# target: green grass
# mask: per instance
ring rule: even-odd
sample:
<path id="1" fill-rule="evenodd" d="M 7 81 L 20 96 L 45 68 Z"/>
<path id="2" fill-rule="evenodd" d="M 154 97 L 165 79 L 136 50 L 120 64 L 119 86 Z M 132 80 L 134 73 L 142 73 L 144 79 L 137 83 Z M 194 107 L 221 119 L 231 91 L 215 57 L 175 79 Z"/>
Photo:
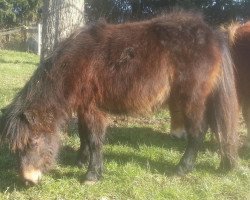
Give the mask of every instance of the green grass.
<path id="1" fill-rule="evenodd" d="M 91 186 L 85 185 L 80 183 L 87 168 L 80 169 L 75 165 L 76 153 L 79 144 L 79 140 L 77 134 L 76 125 L 72 123 L 66 134 L 62 134 L 63 142 L 57 166 L 54 170 L 44 176 L 40 184 L 33 187 L 25 187 L 20 180 L 18 176 L 15 157 L 11 155 L 7 147 L 3 146 L 0 149 L 0 199 L 34 199 L 38 200 L 51 199 L 98 199 L 102 200 L 113 199 L 250 199 L 250 150 L 241 151 L 240 164 L 238 168 L 227 174 L 221 172 L 217 170 L 219 163 L 219 157 L 216 151 L 214 144 L 207 139 L 204 146 L 200 152 L 198 158 L 195 171 L 183 177 L 174 176 L 174 167 L 178 162 L 185 148 L 185 142 L 172 139 L 169 135 L 169 116 L 167 111 L 162 111 L 150 117 L 146 117 L 137 119 L 133 118 L 122 118 L 114 122 L 108 130 L 106 142 L 104 149 L 105 167 L 104 178 L 96 184 Z M 7 51 L 0 51 L 0 108 L 6 106 L 29 78 L 37 66 L 39 59 L 36 55 L 31 54 Z M 244 136 L 246 131 L 243 125 L 240 130 Z"/>

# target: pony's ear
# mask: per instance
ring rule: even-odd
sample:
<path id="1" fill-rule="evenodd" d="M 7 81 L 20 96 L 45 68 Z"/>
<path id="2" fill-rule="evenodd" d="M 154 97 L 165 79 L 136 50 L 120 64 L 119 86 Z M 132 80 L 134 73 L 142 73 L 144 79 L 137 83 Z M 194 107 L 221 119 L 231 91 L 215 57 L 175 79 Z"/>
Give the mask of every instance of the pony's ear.
<path id="1" fill-rule="evenodd" d="M 24 111 L 22 114 L 26 120 L 27 120 L 30 125 L 33 125 L 37 123 L 37 118 L 34 112 L 30 111 Z"/>

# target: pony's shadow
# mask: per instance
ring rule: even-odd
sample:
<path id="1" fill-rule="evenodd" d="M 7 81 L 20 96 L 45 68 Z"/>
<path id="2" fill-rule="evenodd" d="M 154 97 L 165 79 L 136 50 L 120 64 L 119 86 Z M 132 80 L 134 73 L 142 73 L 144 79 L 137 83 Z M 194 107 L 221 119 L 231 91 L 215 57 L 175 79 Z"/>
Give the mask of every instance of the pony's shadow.
<path id="1" fill-rule="evenodd" d="M 106 141 L 106 145 L 117 145 L 126 146 L 131 148 L 135 151 L 124 152 L 104 151 L 104 157 L 105 163 L 111 162 L 113 161 L 121 165 L 131 162 L 138 164 L 140 167 L 150 171 L 152 173 L 156 173 L 165 174 L 166 176 L 170 176 L 175 175 L 176 163 L 171 158 L 167 159 L 167 158 L 160 160 L 156 160 L 145 157 L 137 153 L 136 151 L 140 150 L 141 146 L 156 147 L 168 149 L 173 149 L 180 152 L 181 155 L 184 152 L 186 144 L 186 140 L 179 140 L 172 137 L 168 134 L 157 131 L 150 128 L 141 128 L 135 127 L 131 128 L 119 127 L 113 127 L 108 129 L 107 134 Z M 77 150 L 69 146 L 64 146 L 61 151 L 59 163 L 62 166 L 76 166 Z M 208 162 L 204 163 L 200 163 L 196 165 L 196 170 L 205 170 L 213 174 L 219 174 L 218 170 Z M 75 178 L 78 176 L 74 173 L 68 172 L 66 174 L 58 171 L 54 171 L 51 177 L 58 178 L 61 176 Z M 214 150 L 214 144 L 209 142 L 205 142 L 204 147 L 200 150 L 203 151 L 208 148 Z M 86 166 L 79 175 L 78 178 L 80 181 L 84 175 L 84 172 L 86 172 Z M 76 134 L 76 131 L 69 131 L 69 134 L 72 135 Z"/>
<path id="2" fill-rule="evenodd" d="M 131 152 L 125 153 L 120 152 L 118 153 L 111 151 L 104 151 L 104 158 L 105 162 L 110 162 L 114 161 L 119 164 L 125 164 L 131 162 L 135 162 L 143 168 L 148 168 L 153 172 L 166 173 L 171 174 L 174 170 L 175 165 L 170 161 L 166 160 L 162 161 L 155 161 L 141 156 L 136 153 L 143 145 L 151 147 L 156 146 L 161 148 L 172 149 L 176 149 L 179 151 L 184 151 L 185 147 L 185 141 L 178 141 L 171 137 L 167 134 L 161 132 L 155 131 L 149 128 L 110 128 L 107 133 L 106 141 L 104 145 L 115 145 L 115 144 L 132 148 L 134 153 Z M 69 146 L 64 146 L 61 151 L 60 155 L 59 164 L 63 166 L 76 166 L 77 150 Z M 69 134 L 75 134 L 74 132 Z"/>
<path id="3" fill-rule="evenodd" d="M 244 160 L 250 160 L 250 147 L 242 146 L 244 147 L 240 148 L 239 153 L 240 158 Z"/>
<path id="4" fill-rule="evenodd" d="M 119 145 L 129 147 L 137 151 L 143 146 L 156 147 L 170 149 L 174 149 L 178 151 L 183 152 L 185 149 L 186 140 L 179 140 L 170 136 L 169 134 L 156 131 L 150 128 L 141 128 L 135 127 L 131 128 L 119 127 L 112 127 L 107 130 L 106 139 L 104 145 Z M 76 162 L 77 150 L 69 146 L 63 146 L 61 150 L 60 156 L 59 163 L 64 166 L 74 166 Z M 108 161 L 113 160 L 119 162 L 127 162 L 131 160 L 136 160 L 136 154 L 130 153 L 132 154 L 116 155 L 113 153 L 108 152 L 104 152 L 104 158 Z M 70 137 L 79 133 L 75 131 L 68 131 Z M 139 161 L 144 159 L 143 158 L 138 158 Z"/>
<path id="5" fill-rule="evenodd" d="M 168 149 L 173 149 L 180 152 L 181 155 L 185 149 L 186 141 L 177 139 L 172 137 L 168 134 L 157 131 L 150 128 L 142 128 L 134 127 L 130 128 L 120 127 L 112 127 L 107 130 L 106 144 L 109 145 L 116 145 L 115 144 L 132 148 L 135 151 L 124 152 L 104 151 L 104 159 L 106 163 L 114 161 L 119 164 L 123 165 L 130 162 L 133 162 L 137 164 L 142 168 L 149 170 L 153 173 L 165 174 L 167 176 L 171 176 L 175 174 L 175 167 L 177 163 L 170 158 L 166 158 L 161 160 L 156 160 L 145 157 L 140 154 L 136 153 L 136 151 L 140 150 L 141 146 L 156 147 Z M 23 184 L 18 176 L 16 159 L 9 151 L 6 146 L 0 148 L 0 192 L 15 190 L 22 190 L 26 188 Z M 77 149 L 67 145 L 62 147 L 59 155 L 58 164 L 63 167 L 67 167 L 69 166 L 76 167 Z M 53 170 L 50 174 L 50 176 L 56 179 L 63 177 L 75 178 L 81 180 L 86 170 L 86 166 L 80 173 L 70 172 L 63 172 L 60 170 Z M 200 163 L 196 165 L 196 170 L 205 170 L 212 174 L 219 174 L 218 170 L 208 162 L 204 163 Z M 213 148 L 215 147 L 207 141 L 201 151 L 208 148 Z M 75 131 L 69 131 L 69 137 L 78 133 Z"/>
<path id="6" fill-rule="evenodd" d="M 152 128 L 130 127 L 132 128 L 122 127 L 113 127 L 108 130 L 107 134 L 106 143 L 112 145 L 124 145 L 135 149 L 140 149 L 141 146 L 146 145 L 144 146 L 157 147 L 169 149 L 174 149 L 180 151 L 184 151 L 186 141 L 182 140 L 178 140 L 175 138 L 166 133 L 154 130 Z"/>
<path id="7" fill-rule="evenodd" d="M 20 191 L 25 189 L 26 188 L 27 188 L 23 183 L 18 175 L 17 160 L 16 155 L 14 155 L 12 154 L 7 146 L 8 145 L 4 145 L 0 147 L 0 193 L 4 193 L 9 192 L 16 190 Z"/>

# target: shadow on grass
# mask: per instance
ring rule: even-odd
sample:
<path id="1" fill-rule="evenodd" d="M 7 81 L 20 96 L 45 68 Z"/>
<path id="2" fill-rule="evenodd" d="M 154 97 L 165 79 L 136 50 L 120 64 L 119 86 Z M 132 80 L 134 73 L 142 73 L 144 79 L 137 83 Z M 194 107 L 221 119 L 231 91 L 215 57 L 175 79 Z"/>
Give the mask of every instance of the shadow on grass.
<path id="1" fill-rule="evenodd" d="M 185 147 L 186 141 L 182 140 L 178 140 L 170 136 L 169 134 L 153 130 L 152 128 L 143 128 L 135 127 L 131 128 L 119 127 L 111 127 L 113 128 L 109 128 L 107 133 L 106 142 L 107 143 L 111 145 L 125 145 L 129 147 L 131 147 L 135 149 L 139 149 L 141 145 L 143 145 L 157 147 L 169 149 L 173 148 L 179 151 L 184 151 Z"/>
<path id="2" fill-rule="evenodd" d="M 11 192 L 15 190 L 21 191 L 27 188 L 23 183 L 18 175 L 17 160 L 16 156 L 10 153 L 7 146 L 1 146 L 0 149 L 0 191 L 1 193 L 5 193 L 6 191 Z"/>
<path id="3" fill-rule="evenodd" d="M 67 145 L 62 147 L 59 155 L 58 163 L 63 166 L 76 166 L 77 154 L 77 150 L 76 150 L 70 146 Z"/>
<path id="4" fill-rule="evenodd" d="M 117 127 L 113 127 L 108 129 L 106 140 L 106 144 L 113 145 L 118 145 L 125 146 L 135 149 L 134 153 L 128 152 L 116 152 L 112 151 L 104 152 L 104 157 L 105 163 L 114 161 L 115 162 L 122 165 L 133 162 L 139 165 L 140 167 L 151 171 L 149 172 L 155 173 L 166 174 L 167 176 L 171 176 L 175 174 L 175 165 L 174 161 L 171 161 L 171 158 L 156 161 L 143 156 L 138 155 L 136 152 L 143 145 L 151 147 L 157 147 L 167 149 L 173 149 L 179 151 L 181 154 L 184 153 L 186 142 L 185 140 L 179 140 L 172 137 L 168 134 L 157 131 L 150 128 L 141 128 L 135 127 L 131 128 Z M 69 146 L 64 146 L 61 151 L 59 163 L 62 166 L 76 166 L 77 150 Z M 196 165 L 198 170 L 205 170 L 212 174 L 216 174 L 218 173 L 217 169 L 208 163 L 204 164 L 200 163 Z M 201 151 L 204 151 L 208 148 L 214 149 L 215 145 L 211 142 L 207 141 Z M 63 174 L 63 176 L 76 177 L 75 173 L 66 173 L 68 174 Z M 55 172 L 55 176 L 56 178 L 60 177 L 60 172 Z M 75 130 L 68 133 L 71 135 L 77 134 Z M 79 175 L 78 179 L 81 180 L 83 175 Z"/>
<path id="5" fill-rule="evenodd" d="M 180 153 L 184 152 L 186 141 L 174 139 L 168 134 L 157 131 L 150 128 L 141 128 L 135 127 L 131 128 L 119 127 L 108 128 L 106 144 L 127 146 L 134 149 L 135 151 L 126 153 L 110 151 L 104 152 L 105 163 L 114 162 L 123 165 L 127 163 L 136 163 L 142 168 L 154 173 L 166 174 L 167 176 L 171 176 L 175 174 L 175 164 L 173 160 L 166 158 L 155 160 L 137 154 L 136 152 L 142 145 L 167 149 L 173 149 L 179 151 Z M 16 190 L 20 191 L 26 188 L 22 183 L 17 174 L 16 160 L 14 156 L 9 153 L 7 147 L 5 147 L 0 149 L 0 192 L 5 192 L 8 188 L 8 191 Z M 69 146 L 62 146 L 58 161 L 59 165 L 63 167 L 76 167 L 77 150 Z M 58 179 L 61 177 L 75 178 L 81 181 L 86 171 L 86 168 L 79 172 L 64 172 L 60 170 L 53 170 L 50 174 L 53 178 Z M 219 174 L 218 170 L 208 162 L 197 163 L 196 169 L 200 171 L 205 171 L 214 174 Z M 205 144 L 202 150 L 209 148 L 214 148 L 214 144 L 209 141 L 204 143 Z M 78 133 L 75 131 L 70 131 L 69 134 L 74 135 Z"/>
<path id="6" fill-rule="evenodd" d="M 250 160 L 250 148 L 248 147 L 243 146 L 239 151 L 239 155 L 241 159 L 246 160 Z"/>

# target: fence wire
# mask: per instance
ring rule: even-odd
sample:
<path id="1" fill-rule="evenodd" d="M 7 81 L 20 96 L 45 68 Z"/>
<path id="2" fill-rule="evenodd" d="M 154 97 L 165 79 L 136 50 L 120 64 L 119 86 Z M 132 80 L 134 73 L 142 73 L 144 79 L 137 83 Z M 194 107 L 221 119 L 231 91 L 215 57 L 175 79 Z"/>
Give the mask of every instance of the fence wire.
<path id="1" fill-rule="evenodd" d="M 40 38 L 39 30 L 41 34 L 41 30 L 37 25 L 33 26 L 24 26 L 11 29 L 4 29 L 0 30 L 0 49 L 4 49 L 22 51 L 26 51 L 35 53 L 39 53 L 39 48 L 38 48 L 40 44 L 39 36 Z"/>

